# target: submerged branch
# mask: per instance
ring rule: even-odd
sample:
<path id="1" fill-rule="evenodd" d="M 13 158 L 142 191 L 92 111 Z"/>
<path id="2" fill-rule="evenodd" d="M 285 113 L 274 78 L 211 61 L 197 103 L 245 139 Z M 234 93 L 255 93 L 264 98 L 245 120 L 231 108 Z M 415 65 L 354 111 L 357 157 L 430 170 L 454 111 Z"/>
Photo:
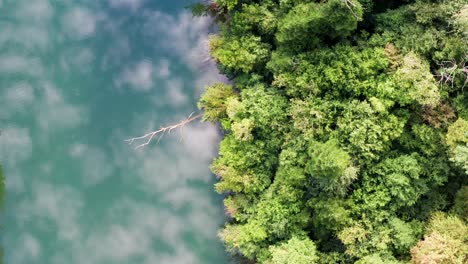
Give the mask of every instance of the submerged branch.
<path id="1" fill-rule="evenodd" d="M 130 138 L 125 140 L 130 145 L 137 141 L 145 139 L 147 140 L 145 142 L 141 144 L 136 146 L 135 149 L 138 149 L 147 145 L 152 141 L 155 136 L 158 136 L 157 142 L 159 142 L 166 132 L 169 133 L 173 130 L 178 128 L 182 129 L 185 125 L 203 116 L 203 113 L 193 116 L 193 111 L 187 118 L 183 120 L 176 124 L 160 128 L 159 130 L 156 130 L 139 137 Z"/>

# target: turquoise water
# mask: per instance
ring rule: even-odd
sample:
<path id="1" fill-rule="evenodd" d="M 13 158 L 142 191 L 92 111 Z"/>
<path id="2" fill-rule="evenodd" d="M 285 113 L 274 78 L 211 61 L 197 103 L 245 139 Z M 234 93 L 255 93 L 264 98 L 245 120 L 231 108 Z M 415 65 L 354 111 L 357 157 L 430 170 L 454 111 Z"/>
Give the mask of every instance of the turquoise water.
<path id="1" fill-rule="evenodd" d="M 194 19 L 183 7 L 191 1 L 147 0 L 0 0 L 0 160 L 6 177 L 7 191 L 1 232 L 6 264 L 29 263 L 59 264 L 70 263 L 183 263 L 229 263 L 228 258 L 216 235 L 224 220 L 221 198 L 213 190 L 214 177 L 209 171 L 209 163 L 216 154 L 219 136 L 216 128 L 210 124 L 195 122 L 163 138 L 160 143 L 136 150 L 124 140 L 185 118 L 196 109 L 196 102 L 206 85 L 223 79 L 207 56 L 206 40 L 213 25 L 205 18 Z"/>

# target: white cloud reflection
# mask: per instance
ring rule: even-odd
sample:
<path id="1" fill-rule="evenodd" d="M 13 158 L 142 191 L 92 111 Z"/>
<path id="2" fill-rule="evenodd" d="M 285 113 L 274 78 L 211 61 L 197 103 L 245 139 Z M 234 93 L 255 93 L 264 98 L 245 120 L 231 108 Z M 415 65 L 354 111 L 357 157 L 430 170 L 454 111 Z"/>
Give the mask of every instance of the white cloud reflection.
<path id="1" fill-rule="evenodd" d="M 94 34 L 96 29 L 96 25 L 97 19 L 95 15 L 92 11 L 86 8 L 82 7 L 74 7 L 65 14 L 62 19 L 62 22 L 64 26 L 64 30 L 70 37 L 79 39 L 88 37 Z"/>
<path id="2" fill-rule="evenodd" d="M 28 75 L 32 77 L 38 77 L 44 75 L 44 70 L 40 60 L 38 58 L 30 57 L 22 55 L 14 54 L 5 54 L 0 56 L 0 74 L 5 75 L 3 76 L 10 75 L 14 75 L 23 74 Z"/>
<path id="3" fill-rule="evenodd" d="M 0 47 L 4 46 L 8 44 L 12 44 L 29 49 L 36 49 L 45 50 L 48 46 L 50 37 L 48 31 L 43 27 L 39 25 L 25 25 L 17 26 L 10 23 L 1 23 Z"/>
<path id="4" fill-rule="evenodd" d="M 28 129 L 15 126 L 9 126 L 1 129 L 0 142 L 0 162 L 5 165 L 9 166 L 13 166 L 27 159 L 31 156 L 32 152 L 32 143 L 29 131 Z"/>
<path id="5" fill-rule="evenodd" d="M 123 72 L 119 78 L 115 80 L 116 85 L 119 86 L 127 84 L 134 88 L 134 89 L 143 91 L 147 91 L 152 88 L 153 84 L 153 66 L 150 60 L 143 60 L 138 63 L 129 67 L 126 67 Z"/>
<path id="6" fill-rule="evenodd" d="M 176 107 L 179 106 L 186 104 L 188 102 L 188 98 L 186 94 L 183 89 L 184 88 L 184 84 L 182 80 L 178 79 L 170 79 L 165 82 L 166 92 L 167 96 L 171 105 Z M 155 100 L 160 101 L 160 97 Z"/>
<path id="7" fill-rule="evenodd" d="M 92 66 L 96 58 L 93 52 L 90 48 L 86 47 L 79 47 L 77 48 L 71 48 L 64 52 L 64 53 L 61 57 L 60 64 L 64 72 L 71 73 L 88 73 L 94 70 Z"/>
<path id="8" fill-rule="evenodd" d="M 7 88 L 0 96 L 0 119 L 5 119 L 10 117 L 15 114 L 22 114 L 26 113 L 31 106 L 35 99 L 34 95 L 34 91 L 30 84 L 25 82 L 18 82 Z"/>
<path id="9" fill-rule="evenodd" d="M 23 234 L 19 239 L 19 243 L 21 250 L 14 251 L 12 254 L 12 263 L 32 263 L 36 262 L 41 253 L 41 247 L 40 243 L 37 239 L 37 238 L 30 234 Z"/>
<path id="10" fill-rule="evenodd" d="M 16 13 L 16 17 L 22 20 L 30 21 L 34 21 L 35 23 L 47 21 L 53 17 L 54 11 L 52 6 L 48 0 L 32 0 L 30 1 L 20 1 Z"/>
<path id="11" fill-rule="evenodd" d="M 37 122 L 45 135 L 50 134 L 51 131 L 55 132 L 60 130 L 73 128 L 87 121 L 87 110 L 82 106 L 73 105 L 67 102 L 60 91 L 60 90 L 50 83 L 45 83 L 40 88 L 41 96 L 41 100 L 37 107 Z"/>
<path id="12" fill-rule="evenodd" d="M 198 17 L 194 18 L 189 11 L 180 12 L 176 17 L 157 11 L 148 11 L 143 13 L 146 18 L 146 22 L 143 28 L 143 33 L 150 39 L 156 39 L 162 44 L 164 49 L 176 54 L 191 70 L 197 78 L 194 85 L 198 92 L 197 96 L 202 92 L 204 87 L 215 82 L 227 82 L 227 78 L 219 73 L 214 62 L 210 59 L 208 45 L 208 38 L 214 28 L 210 18 L 206 17 Z"/>
<path id="13" fill-rule="evenodd" d="M 52 71 L 74 74 L 78 71 L 92 72 L 88 64 L 101 65 L 100 70 L 114 70 L 119 76 L 112 80 L 119 87 L 128 86 L 149 96 L 156 96 L 166 104 L 161 107 L 187 108 L 194 103 L 188 95 L 197 87 L 197 98 L 205 84 L 224 80 L 208 57 L 206 44 L 210 23 L 206 18 L 193 19 L 189 13 L 184 11 L 174 16 L 164 13 L 143 10 L 144 0 L 107 0 L 108 5 L 119 10 L 142 10 L 143 29 L 149 43 L 159 43 L 176 58 L 165 57 L 151 61 L 132 54 L 130 37 L 119 31 L 120 21 L 112 21 L 93 6 L 94 1 L 77 1 L 61 0 L 63 11 L 52 0 L 21 1 L 16 14 L 22 22 L 16 27 L 9 25 L 0 37 L 0 45 L 18 44 L 30 52 L 0 54 L 0 74 L 12 76 L 19 73 L 33 79 L 14 84 L 0 93 L 0 117 L 11 119 L 23 115 L 28 111 L 35 112 L 31 128 L 18 125 L 3 127 L 0 139 L 0 163 L 15 166 L 32 159 L 33 147 L 45 147 L 54 158 L 70 159 L 81 168 L 83 179 L 72 185 L 66 170 L 56 170 L 60 165 L 47 163 L 47 157 L 39 158 L 45 160 L 34 176 L 16 169 L 7 176 L 8 190 L 27 190 L 15 206 L 16 229 L 38 232 L 22 233 L 17 237 L 8 235 L 7 259 L 14 263 L 121 263 L 165 264 L 184 263 L 203 263 L 188 235 L 201 244 L 217 240 L 215 233 L 222 221 L 222 210 L 214 205 L 208 192 L 212 190 L 212 178 L 207 165 L 216 153 L 219 137 L 217 129 L 212 125 L 196 121 L 171 135 L 167 135 L 161 145 L 151 145 L 141 151 L 136 151 L 124 144 L 122 135 L 148 128 L 158 128 L 160 119 L 158 106 L 138 114 L 139 118 L 128 122 L 128 127 L 111 132 L 113 141 L 105 139 L 103 145 L 112 142 L 113 151 L 109 153 L 100 145 L 93 145 L 84 139 L 54 145 L 53 135 L 72 135 L 92 117 L 91 107 L 70 96 L 67 85 L 53 81 Z M 67 36 L 72 40 L 82 40 L 98 35 L 101 27 L 116 31 L 103 57 L 94 49 L 79 42 L 65 48 L 51 69 L 48 63 L 32 55 L 38 49 L 54 52 L 56 39 L 61 46 L 62 36 Z M 88 192 L 106 179 L 128 182 L 128 191 L 102 201 L 89 200 Z M 186 85 L 173 61 L 177 61 L 192 72 L 196 79 L 194 84 Z M 62 32 L 49 32 L 51 21 L 59 21 Z M 49 244 L 59 243 L 62 249 L 50 253 Z M 38 133 L 46 139 L 39 144 L 31 138 Z M 98 189 L 108 195 L 112 190 L 106 188 Z M 187 116 L 179 115 L 170 119 L 174 121 Z M 64 157 L 56 157 L 59 150 L 63 150 Z M 131 60 L 134 64 L 122 64 Z M 123 179 L 114 176 L 122 174 Z"/>
<path id="14" fill-rule="evenodd" d="M 170 70 L 170 63 L 168 59 L 163 58 L 163 59 L 160 60 L 157 66 L 157 68 L 156 73 L 159 78 L 165 78 L 169 77 L 171 73 Z"/>
<path id="15" fill-rule="evenodd" d="M 145 0 L 109 0 L 109 3 L 111 7 L 116 8 L 129 8 L 134 11 L 135 11 L 141 7 Z"/>
<path id="16" fill-rule="evenodd" d="M 19 224 L 24 227 L 33 224 L 44 229 L 43 231 L 48 231 L 48 226 L 52 223 L 57 229 L 57 235 L 56 239 L 67 241 L 72 241 L 81 237 L 81 232 L 79 223 L 80 219 L 78 218 L 84 205 L 82 196 L 78 191 L 71 187 L 66 186 L 54 185 L 48 183 L 40 182 L 33 185 L 31 189 L 33 196 L 29 199 L 25 199 L 17 205 L 17 209 L 16 213 Z"/>
<path id="17" fill-rule="evenodd" d="M 92 186 L 100 183 L 107 178 L 113 173 L 113 165 L 109 159 L 103 151 L 95 147 L 82 144 L 79 143 L 72 145 L 69 151 L 70 155 L 77 163 L 81 164 L 82 172 L 83 182 L 85 186 Z"/>

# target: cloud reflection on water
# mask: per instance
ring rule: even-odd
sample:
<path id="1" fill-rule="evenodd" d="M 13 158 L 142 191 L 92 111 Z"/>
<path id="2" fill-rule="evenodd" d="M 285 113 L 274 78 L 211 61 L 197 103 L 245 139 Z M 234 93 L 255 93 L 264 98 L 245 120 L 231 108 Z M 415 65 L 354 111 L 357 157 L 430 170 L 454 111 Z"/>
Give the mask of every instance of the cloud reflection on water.
<path id="1" fill-rule="evenodd" d="M 73 7 L 68 11 L 65 14 L 62 18 L 62 23 L 64 27 L 64 32 L 72 38 L 78 39 L 83 38 L 89 37 L 95 33 L 97 19 L 95 15 L 92 11 L 86 8 L 76 6 L 78 7 Z"/>
<path id="2" fill-rule="evenodd" d="M 0 53 L 0 74 L 4 76 L 21 74 L 20 81 L 1 93 L 0 116 L 14 123 L 16 117 L 27 114 L 25 110 L 34 112 L 35 121 L 30 126 L 12 125 L 3 128 L 0 144 L 0 161 L 12 171 L 7 176 L 7 189 L 27 191 L 14 206 L 13 216 L 20 234 L 7 234 L 7 259 L 12 263 L 136 263 L 131 260 L 139 259 L 144 263 L 203 263 L 200 250 L 207 242 L 217 241 L 216 231 L 222 220 L 222 209 L 216 206 L 207 190 L 212 190 L 208 163 L 216 153 L 219 136 L 214 125 L 193 123 L 181 130 L 181 142 L 177 133 L 166 136 L 164 145 L 152 145 L 141 151 L 135 151 L 121 141 L 127 134 L 161 125 L 158 109 L 169 107 L 184 109 L 192 106 L 205 84 L 224 80 L 211 61 L 204 61 L 207 56 L 206 40 L 210 31 L 210 21 L 205 18 L 193 19 L 186 10 L 174 15 L 145 9 L 144 0 L 107 0 L 108 6 L 121 10 L 142 11 L 142 33 L 148 42 L 157 42 L 172 55 L 171 59 L 164 57 L 151 62 L 132 55 L 132 40 L 119 30 L 119 21 L 85 1 L 61 1 L 63 12 L 46 0 L 18 1 L 15 15 L 20 22 L 5 29 L 6 37 L 0 35 L 0 45 L 10 45 L 21 42 L 16 33 L 28 40 L 17 52 Z M 103 72 L 116 69 L 113 81 L 116 86 L 128 86 L 164 104 L 140 113 L 123 128 L 111 128 L 110 140 L 103 140 L 101 145 L 79 140 L 56 144 L 54 138 L 74 133 L 88 125 L 93 113 L 90 105 L 70 96 L 66 86 L 54 80 L 53 75 L 81 73 L 94 74 L 88 64 L 100 65 Z M 120 180 L 117 171 L 125 175 L 129 191 L 121 193 L 100 210 L 102 218 L 90 220 L 94 204 L 86 196 L 93 187 L 106 192 L 106 186 L 100 185 L 107 180 Z M 34 157 L 33 148 L 46 148 L 56 160 L 69 159 L 80 168 L 82 185 L 64 183 L 63 179 L 70 176 L 55 169 L 61 164 L 50 164 L 47 157 Z M 101 34 L 100 30 L 111 30 L 113 38 L 102 58 L 91 46 L 80 41 L 92 40 Z M 53 68 L 50 62 L 31 55 L 38 48 L 51 53 L 63 42 L 62 35 L 72 44 L 64 49 Z M 197 78 L 188 86 L 174 69 L 173 60 L 186 67 Z M 30 175 L 21 168 L 33 159 L 44 159 L 43 163 L 36 175 Z M 61 32 L 50 31 L 50 24 L 54 19 L 60 22 Z M 60 244 L 61 250 L 51 252 L 49 247 Z M 187 91 L 196 88 L 195 98 L 190 98 Z M 142 199 L 133 193 L 143 192 L 148 199 Z M 179 113 L 174 119 L 184 118 L 186 113 Z M 51 237 L 51 241 L 44 240 L 43 233 Z M 112 152 L 105 150 L 110 145 Z"/>

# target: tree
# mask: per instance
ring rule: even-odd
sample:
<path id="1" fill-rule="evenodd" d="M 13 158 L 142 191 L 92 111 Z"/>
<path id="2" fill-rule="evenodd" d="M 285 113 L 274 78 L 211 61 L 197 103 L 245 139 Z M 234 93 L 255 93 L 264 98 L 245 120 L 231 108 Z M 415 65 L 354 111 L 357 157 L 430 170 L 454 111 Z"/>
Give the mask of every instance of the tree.
<path id="1" fill-rule="evenodd" d="M 455 216 L 445 214 L 440 212 L 433 215 L 427 229 L 427 232 L 423 240 L 418 243 L 411 251 L 412 258 L 411 262 L 416 264 L 435 263 L 460 264 L 468 262 L 468 226 L 462 220 Z"/>
<path id="2" fill-rule="evenodd" d="M 339 0 L 332 0 L 322 3 L 300 3 L 293 7 L 278 23 L 278 30 L 276 37 L 279 46 L 287 49 L 291 49 L 295 51 L 316 48 L 322 41 L 325 36 L 332 38 L 346 37 L 352 33 L 357 28 L 357 23 L 362 17 L 362 6 L 358 1 L 350 0 L 343 1 Z"/>
<path id="3" fill-rule="evenodd" d="M 460 166 L 464 169 L 466 174 L 468 174 L 468 122 L 461 118 L 460 118 L 450 126 L 447 133 L 446 140 L 447 144 L 450 149 L 450 153 L 452 157 L 451 160 Z"/>
<path id="4" fill-rule="evenodd" d="M 316 142 L 311 142 L 308 152 L 309 152 L 310 161 L 306 164 L 305 168 L 306 172 L 312 176 L 319 186 L 318 192 L 322 190 L 337 195 L 345 195 L 348 187 L 357 176 L 357 168 L 352 167 L 349 154 L 339 148 L 337 140 L 332 139 L 324 143 Z"/>
<path id="5" fill-rule="evenodd" d="M 270 51 L 270 45 L 263 43 L 259 37 L 251 35 L 243 35 L 245 36 L 235 37 L 233 36 L 229 38 L 214 36 L 211 37 L 209 43 L 211 54 L 215 60 L 225 67 L 229 71 L 236 73 L 248 73 L 267 61 Z"/>
<path id="6" fill-rule="evenodd" d="M 234 99 L 238 96 L 231 85 L 221 83 L 217 83 L 205 89 L 207 90 L 200 99 L 198 103 L 198 107 L 202 110 L 204 110 L 203 120 L 214 121 L 227 117 L 227 112 L 228 102 Z"/>
<path id="7" fill-rule="evenodd" d="M 293 237 L 286 242 L 279 245 L 271 246 L 269 250 L 272 256 L 270 261 L 265 262 L 271 264 L 286 264 L 290 263 L 301 264 L 312 264 L 317 263 L 316 248 L 313 242 L 307 238 Z"/>
<path id="8" fill-rule="evenodd" d="M 457 215 L 458 215 L 459 218 L 464 219 L 468 219 L 468 186 L 465 185 L 460 188 L 457 192 L 455 198 L 454 205 L 452 209 L 453 213 Z"/>
<path id="9" fill-rule="evenodd" d="M 414 102 L 423 105 L 431 107 L 435 107 L 439 104 L 440 98 L 439 90 L 427 64 L 411 51 L 403 58 L 402 66 L 396 71 L 395 75 L 396 81 L 400 86 L 401 91 L 399 99 L 400 104 L 406 104 Z"/>

